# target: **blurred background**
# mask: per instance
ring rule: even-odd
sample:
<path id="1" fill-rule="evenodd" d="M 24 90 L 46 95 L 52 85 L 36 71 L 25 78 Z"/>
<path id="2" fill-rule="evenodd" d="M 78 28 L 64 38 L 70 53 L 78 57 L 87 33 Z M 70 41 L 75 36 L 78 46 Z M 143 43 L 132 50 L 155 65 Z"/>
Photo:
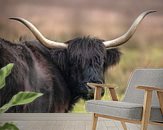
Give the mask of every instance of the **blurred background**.
<path id="1" fill-rule="evenodd" d="M 157 10 L 157 12 L 150 15 L 146 17 L 138 28 L 135 34 L 128 43 L 119 48 L 123 54 L 120 63 L 114 67 L 108 70 L 106 74 L 106 82 L 116 84 L 118 87 L 117 91 L 120 99 L 122 99 L 127 85 L 127 81 L 132 71 L 137 68 L 159 68 L 163 67 L 163 4 L 163 0 L 30 0 L 26 1 L 20 0 L 0 0 L 0 37 L 15 42 L 21 40 L 30 40 L 35 39 L 28 29 L 23 26 L 17 22 L 8 20 L 9 17 L 22 17 L 32 22 L 47 38 L 52 40 L 64 42 L 74 38 L 78 36 L 89 36 L 96 37 L 107 40 L 110 40 L 120 36 L 127 31 L 130 26 L 137 16 L 144 11 L 149 10 Z M 74 112 L 84 112 L 84 101 L 81 100 L 75 107 Z M 107 91 L 103 99 L 109 99 L 108 93 Z"/>

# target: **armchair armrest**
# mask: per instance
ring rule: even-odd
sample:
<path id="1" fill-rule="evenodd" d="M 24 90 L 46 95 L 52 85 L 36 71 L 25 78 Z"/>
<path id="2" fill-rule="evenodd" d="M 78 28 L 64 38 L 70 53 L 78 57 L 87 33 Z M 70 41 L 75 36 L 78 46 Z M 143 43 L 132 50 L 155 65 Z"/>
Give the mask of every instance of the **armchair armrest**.
<path id="1" fill-rule="evenodd" d="M 117 87 L 115 85 L 107 84 L 102 84 L 92 83 L 88 83 L 86 84 L 92 88 L 95 88 L 94 100 L 98 100 L 101 99 L 101 89 L 104 88 L 108 88 L 109 90 L 113 101 L 118 101 L 118 100 L 115 89 Z"/>
<path id="2" fill-rule="evenodd" d="M 135 88 L 140 89 L 142 89 L 146 91 L 154 91 L 163 92 L 163 89 L 158 87 L 145 86 L 139 86 Z"/>
<path id="3" fill-rule="evenodd" d="M 157 93 L 158 98 L 162 114 L 163 114 L 163 89 L 158 87 L 155 87 L 151 86 L 153 87 L 149 86 L 139 86 L 135 88 L 140 89 L 141 89 L 145 90 L 144 103 L 144 113 L 143 111 L 144 116 L 143 117 L 147 115 L 145 114 L 149 115 L 150 110 L 151 112 L 151 107 L 152 93 L 154 91 L 158 92 Z M 147 111 L 149 112 L 146 112 Z"/>

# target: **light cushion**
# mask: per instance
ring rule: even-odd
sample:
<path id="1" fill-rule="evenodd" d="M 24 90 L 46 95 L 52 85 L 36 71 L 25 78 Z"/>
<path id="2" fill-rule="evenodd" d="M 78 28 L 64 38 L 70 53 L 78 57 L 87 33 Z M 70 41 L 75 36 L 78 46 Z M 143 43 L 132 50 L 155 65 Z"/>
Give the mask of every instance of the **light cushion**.
<path id="1" fill-rule="evenodd" d="M 112 101 L 94 100 L 90 100 L 86 102 L 86 108 L 88 112 L 92 112 L 94 113 L 106 115 L 110 116 L 123 118 L 131 120 L 141 120 L 142 116 L 143 106 L 142 104 L 131 103 L 125 102 L 116 101 Z M 163 117 L 161 113 L 161 111 L 159 107 L 152 107 L 151 116 L 150 120 L 152 121 L 159 122 L 163 122 Z"/>

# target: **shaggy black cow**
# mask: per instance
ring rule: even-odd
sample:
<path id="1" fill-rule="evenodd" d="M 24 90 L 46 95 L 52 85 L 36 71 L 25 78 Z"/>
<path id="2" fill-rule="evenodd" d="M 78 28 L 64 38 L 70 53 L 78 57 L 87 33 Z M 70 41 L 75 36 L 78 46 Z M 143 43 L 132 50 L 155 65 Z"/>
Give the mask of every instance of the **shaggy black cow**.
<path id="1" fill-rule="evenodd" d="M 1 106 L 10 100 L 13 95 L 20 91 L 31 91 L 42 92 L 44 95 L 36 101 L 31 104 L 22 106 L 14 107 L 7 112 L 67 112 L 72 110 L 74 104 L 81 98 L 85 99 L 85 100 L 93 98 L 93 90 L 85 84 L 89 82 L 100 83 L 104 83 L 104 73 L 108 67 L 116 64 L 120 59 L 120 52 L 116 47 L 127 42 L 134 33 L 138 25 L 147 14 L 154 12 L 155 11 L 148 11 L 141 14 L 135 21 L 127 33 L 118 38 L 114 40 L 108 41 L 104 41 L 100 39 L 87 37 L 73 39 L 64 43 L 60 43 L 48 40 L 29 22 L 24 19 L 20 18 L 11 18 L 11 19 L 19 21 L 29 28 L 32 32 L 39 42 L 34 41 L 30 41 L 22 42 L 19 44 L 14 44 L 0 38 L 0 68 L 10 63 L 14 63 L 15 65 L 11 75 L 7 79 L 7 83 L 5 87 L 0 91 L 0 106 Z"/>

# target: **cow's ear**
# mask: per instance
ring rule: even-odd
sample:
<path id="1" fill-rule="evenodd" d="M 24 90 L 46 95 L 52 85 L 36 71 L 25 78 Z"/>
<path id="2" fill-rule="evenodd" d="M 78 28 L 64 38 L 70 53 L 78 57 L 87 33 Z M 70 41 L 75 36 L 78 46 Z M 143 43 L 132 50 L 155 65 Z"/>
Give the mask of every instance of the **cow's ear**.
<path id="1" fill-rule="evenodd" d="M 110 66 L 112 66 L 116 64 L 120 61 L 121 51 L 120 53 L 119 49 L 115 48 L 113 49 L 107 49 L 106 54 L 105 67 L 106 68 Z"/>

